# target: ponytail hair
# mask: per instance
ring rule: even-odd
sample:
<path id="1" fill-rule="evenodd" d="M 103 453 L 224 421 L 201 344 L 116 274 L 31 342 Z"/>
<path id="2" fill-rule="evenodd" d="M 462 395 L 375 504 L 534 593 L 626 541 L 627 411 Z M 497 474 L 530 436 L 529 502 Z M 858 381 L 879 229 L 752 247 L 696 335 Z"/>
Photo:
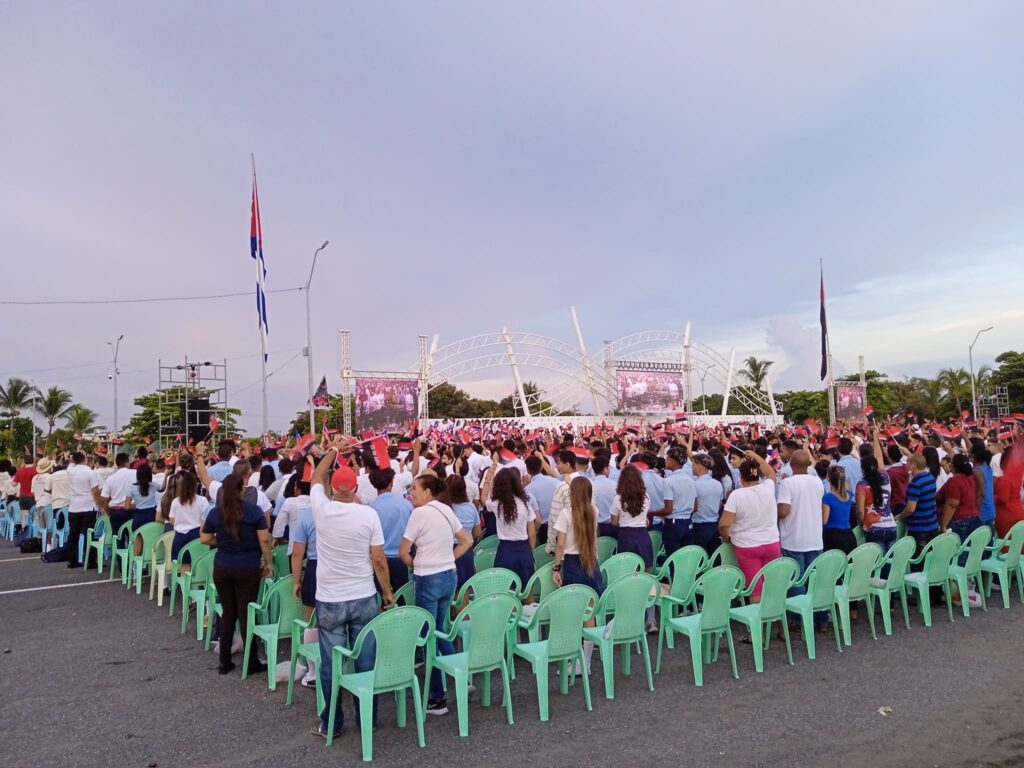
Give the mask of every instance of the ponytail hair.
<path id="1" fill-rule="evenodd" d="M 848 491 L 846 484 L 845 468 L 838 465 L 833 465 L 829 468 L 827 477 L 832 489 L 843 492 L 845 495 Z"/>
<path id="2" fill-rule="evenodd" d="M 593 576 L 597 570 L 598 566 L 596 540 L 596 520 L 592 498 L 592 484 L 586 477 L 575 477 L 570 484 L 570 499 L 572 528 L 582 567 L 587 576 Z"/>
<path id="3" fill-rule="evenodd" d="M 239 528 L 242 517 L 243 486 L 241 478 L 236 474 L 232 473 L 227 476 L 222 484 L 219 502 L 223 525 L 228 534 L 234 538 L 239 538 Z"/>

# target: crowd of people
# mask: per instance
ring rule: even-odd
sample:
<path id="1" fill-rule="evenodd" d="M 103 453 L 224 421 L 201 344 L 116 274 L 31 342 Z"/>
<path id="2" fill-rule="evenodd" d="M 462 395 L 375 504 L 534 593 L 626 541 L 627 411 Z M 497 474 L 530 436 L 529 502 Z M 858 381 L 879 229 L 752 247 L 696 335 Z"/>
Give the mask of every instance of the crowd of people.
<path id="1" fill-rule="evenodd" d="M 219 673 L 231 673 L 235 624 L 245 636 L 246 609 L 271 571 L 273 546 L 287 544 L 295 594 L 317 625 L 305 638 L 320 643 L 320 664 L 311 665 L 302 683 L 330 688 L 333 646 L 350 646 L 365 625 L 394 603 L 396 591 L 412 579 L 416 601 L 441 627 L 461 586 L 474 575 L 474 547 L 483 537 L 498 537 L 493 565 L 513 571 L 524 585 L 534 573 L 534 550 L 542 545 L 552 557 L 555 584 L 585 584 L 600 594 L 605 586 L 598 565 L 598 538 L 615 537 L 618 552 L 634 552 L 650 571 L 682 546 L 697 545 L 710 554 L 729 541 L 756 603 L 761 597 L 753 576 L 766 564 L 782 556 L 794 559 L 801 575 L 827 549 L 849 553 L 857 546 L 856 529 L 886 552 L 895 543 L 901 524 L 920 550 L 946 530 L 964 540 L 981 525 L 1001 536 L 1024 517 L 1024 419 L 985 425 L 923 425 L 907 421 L 793 425 L 770 430 L 751 425 L 691 429 L 684 420 L 612 428 L 605 424 L 570 430 L 530 429 L 511 423 L 432 428 L 424 434 L 390 435 L 385 454 L 370 450 L 366 440 L 336 436 L 254 451 L 225 439 L 210 456 L 204 443 L 177 454 L 117 453 L 111 466 L 105 456 L 80 452 L 0 462 L 0 491 L 22 511 L 18 527 L 29 526 L 29 515 L 66 514 L 69 533 L 64 551 L 68 567 L 78 567 L 78 536 L 104 516 L 115 531 L 130 521 L 132 530 L 155 520 L 174 532 L 173 556 L 195 538 L 216 547 L 213 580 L 223 609 L 218 632 Z M 449 712 L 438 669 L 428 685 L 428 715 Z M 322 738 L 341 731 L 344 715 L 340 705 L 332 722 L 326 705 L 313 732 Z M 354 665 L 359 671 L 373 666 L 373 646 L 367 643 Z M 653 550 L 651 530 L 661 532 L 662 552 Z M 453 653 L 451 642 L 438 640 L 437 653 Z M 655 608 L 649 608 L 648 630 L 657 631 Z M 266 669 L 253 653 L 248 672 Z M 822 613 L 814 622 L 825 629 L 829 618 Z M 48 520 L 40 518 L 33 527 L 45 531 Z M 584 642 L 587 665 L 594 645 Z M 973 592 L 954 599 L 975 601 Z"/>

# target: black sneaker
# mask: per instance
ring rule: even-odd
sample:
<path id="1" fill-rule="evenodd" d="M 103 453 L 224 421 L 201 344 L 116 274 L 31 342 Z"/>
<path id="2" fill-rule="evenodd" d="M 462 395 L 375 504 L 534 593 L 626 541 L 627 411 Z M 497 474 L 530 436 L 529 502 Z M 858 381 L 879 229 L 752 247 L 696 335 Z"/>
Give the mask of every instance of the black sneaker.
<path id="1" fill-rule="evenodd" d="M 447 714 L 449 711 L 445 699 L 429 699 L 427 707 L 426 714 L 431 715 L 436 715 L 438 716 Z"/>

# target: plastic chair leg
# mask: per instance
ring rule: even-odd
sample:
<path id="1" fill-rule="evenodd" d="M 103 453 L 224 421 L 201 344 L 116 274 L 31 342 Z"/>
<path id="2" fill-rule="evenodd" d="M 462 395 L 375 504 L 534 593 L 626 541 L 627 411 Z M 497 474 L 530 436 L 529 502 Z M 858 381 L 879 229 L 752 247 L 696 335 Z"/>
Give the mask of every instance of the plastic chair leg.
<path id="1" fill-rule="evenodd" d="M 548 684 L 548 665 L 545 659 L 535 663 L 534 670 L 537 684 L 539 719 L 543 722 L 547 721 L 549 717 Z"/>
<path id="2" fill-rule="evenodd" d="M 417 729 L 418 744 L 421 748 L 425 746 L 424 723 L 424 712 L 422 706 L 422 701 L 418 679 L 414 677 L 412 683 L 412 693 L 414 712 Z"/>
<path id="3" fill-rule="evenodd" d="M 601 657 L 604 676 L 604 682 L 606 697 L 608 699 L 614 699 L 614 647 L 610 641 L 602 640 L 598 645 Z"/>
<path id="4" fill-rule="evenodd" d="M 850 605 L 848 599 L 841 598 L 836 600 L 837 608 L 832 609 L 838 612 L 842 630 L 843 642 L 848 646 L 852 646 L 851 631 Z"/>
<path id="5" fill-rule="evenodd" d="M 510 683 L 510 672 L 505 662 L 503 661 L 500 668 L 502 678 L 503 690 L 503 706 L 506 708 L 508 724 L 513 725 L 513 714 L 511 694 Z"/>
<path id="6" fill-rule="evenodd" d="M 460 737 L 465 738 L 469 736 L 468 715 L 468 680 L 466 674 L 461 671 L 456 671 L 454 675 L 454 681 L 456 697 L 458 727 Z"/>
<path id="7" fill-rule="evenodd" d="M 763 660 L 764 650 L 762 632 L 762 624 L 759 620 L 755 620 L 749 626 L 750 638 L 753 651 L 755 670 L 756 673 L 763 673 Z M 770 634 L 770 625 L 769 630 L 768 634 Z"/>
<path id="8" fill-rule="evenodd" d="M 807 651 L 808 658 L 812 660 L 816 659 L 815 638 L 815 631 L 813 623 L 813 611 L 801 612 L 801 624 Z"/>
<path id="9" fill-rule="evenodd" d="M 699 630 L 693 634 L 687 636 L 689 641 L 695 686 L 701 687 L 703 684 L 703 658 L 704 656 L 702 636 Z"/>
<path id="10" fill-rule="evenodd" d="M 274 637 L 264 641 L 267 653 L 267 663 L 268 685 L 269 690 L 276 690 L 276 672 L 277 656 L 278 638 Z"/>
<path id="11" fill-rule="evenodd" d="M 373 751 L 373 702 L 374 696 L 369 694 L 358 698 L 360 718 L 360 727 L 362 747 L 362 755 L 365 762 L 372 761 Z"/>
<path id="12" fill-rule="evenodd" d="M 784 638 L 786 646 L 787 656 L 788 662 L 790 666 L 794 665 L 790 635 L 787 616 L 783 616 L 780 622 L 782 626 Z"/>

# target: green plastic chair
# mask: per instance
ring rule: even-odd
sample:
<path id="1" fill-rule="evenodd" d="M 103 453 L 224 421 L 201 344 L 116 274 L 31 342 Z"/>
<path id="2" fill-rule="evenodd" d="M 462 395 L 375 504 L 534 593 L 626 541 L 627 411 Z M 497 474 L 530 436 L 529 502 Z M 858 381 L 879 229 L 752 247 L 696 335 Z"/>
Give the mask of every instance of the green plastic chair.
<path id="1" fill-rule="evenodd" d="M 529 619 L 525 628 L 529 637 L 535 636 L 533 630 L 543 624 L 547 626 L 547 638 L 523 643 L 515 642 L 513 648 L 514 655 L 526 660 L 531 664 L 537 683 L 539 717 L 542 722 L 549 719 L 548 673 L 550 663 L 559 663 L 560 694 L 568 694 L 569 662 L 578 662 L 582 667 L 585 663 L 582 648 L 583 624 L 593 616 L 598 600 L 596 592 L 586 585 L 573 584 L 561 587 L 541 602 L 536 611 Z M 592 711 L 592 706 L 588 676 L 584 674 L 582 678 L 587 711 Z"/>
<path id="2" fill-rule="evenodd" d="M 82 561 L 83 570 L 85 570 L 89 559 L 89 554 L 92 550 L 96 550 L 97 560 L 96 572 L 101 574 L 106 560 L 106 549 L 111 546 L 112 536 L 112 528 L 108 517 L 100 516 L 94 526 L 86 530 L 84 540 L 85 544 Z"/>
<path id="3" fill-rule="evenodd" d="M 691 591 L 680 603 L 690 604 L 698 590 L 704 595 L 701 612 L 669 619 L 665 629 L 669 633 L 677 632 L 687 637 L 690 647 L 695 686 L 703 686 L 703 664 L 712 662 L 712 641 L 716 644 L 722 633 L 726 634 L 734 678 L 738 678 L 734 646 L 730 625 L 730 604 L 742 591 L 744 580 L 742 572 L 734 566 L 718 566 L 707 571 L 698 578 Z M 660 641 L 656 669 L 660 673 L 663 646 Z M 668 600 L 677 600 L 668 596 Z"/>
<path id="4" fill-rule="evenodd" d="M 172 561 L 171 553 L 174 535 L 174 531 L 170 530 L 161 535 L 153 548 L 150 563 L 150 584 L 148 600 L 152 601 L 156 595 L 158 607 L 162 607 L 164 587 L 167 576 L 167 571 Z"/>
<path id="5" fill-rule="evenodd" d="M 546 551 L 546 545 L 538 545 L 533 551 L 534 565 L 536 570 L 553 561 L 553 556 Z"/>
<path id="6" fill-rule="evenodd" d="M 196 604 L 197 612 L 197 639 L 202 639 L 203 620 L 206 614 L 206 591 L 213 586 L 212 577 L 213 568 L 216 550 L 211 550 L 193 561 L 191 570 L 182 576 L 178 583 L 182 589 L 182 611 L 181 634 L 185 632 L 188 621 L 192 602 Z"/>
<path id="7" fill-rule="evenodd" d="M 194 563 L 201 555 L 211 551 L 211 547 L 196 539 L 183 546 L 179 552 L 178 557 L 172 561 L 172 566 L 170 572 L 170 589 L 171 593 L 168 616 L 173 615 L 175 606 L 176 596 L 180 590 L 185 600 L 188 592 L 188 587 L 185 582 L 190 578 L 190 571 L 179 575 L 179 569 L 184 560 L 186 554 L 188 554 L 190 564 Z"/>
<path id="8" fill-rule="evenodd" d="M 685 606 L 680 602 L 691 595 L 693 587 L 699 575 L 707 568 L 708 558 L 704 549 L 700 546 L 688 545 L 677 550 L 669 557 L 655 575 L 659 582 L 669 581 L 660 584 L 659 607 L 659 644 L 664 636 L 670 649 L 674 647 L 671 633 L 666 634 L 666 623 L 669 618 L 673 618 L 692 609 L 693 605 Z M 666 601 L 665 596 L 676 599 Z"/>
<path id="9" fill-rule="evenodd" d="M 557 587 L 553 580 L 553 562 L 549 562 L 535 571 L 518 595 L 520 601 L 525 604 L 529 601 L 534 602 L 539 602 L 555 591 Z"/>
<path id="10" fill-rule="evenodd" d="M 276 678 L 277 648 L 280 637 L 291 638 L 292 621 L 297 618 L 303 618 L 303 607 L 301 601 L 294 594 L 294 585 L 292 576 L 288 575 L 276 580 L 260 602 L 250 602 L 247 608 L 245 647 L 242 671 L 242 680 L 247 677 L 254 636 L 262 639 L 267 649 L 267 658 L 268 688 L 273 691 L 276 687 Z M 259 622 L 260 612 L 267 612 L 269 621 Z M 271 605 L 276 609 L 271 612 Z"/>
<path id="11" fill-rule="evenodd" d="M 597 546 L 597 555 L 598 563 L 602 564 L 614 555 L 617 550 L 618 542 L 616 538 L 609 536 L 602 536 L 597 538 L 596 542 Z"/>
<path id="12" fill-rule="evenodd" d="M 891 597 L 894 593 L 899 595 L 906 627 L 910 628 L 905 579 L 911 558 L 916 548 L 916 542 L 911 536 L 898 539 L 877 565 L 873 576 L 869 581 L 868 600 L 867 600 L 869 616 L 874 614 L 874 600 L 878 598 L 882 616 L 885 635 L 892 636 Z M 881 577 L 887 566 L 889 570 L 886 578 Z"/>
<path id="13" fill-rule="evenodd" d="M 272 552 L 272 576 L 275 581 L 290 574 L 290 557 L 288 553 L 288 544 L 284 544 L 273 547 Z"/>
<path id="14" fill-rule="evenodd" d="M 539 608 L 539 604 L 558 589 L 553 580 L 553 561 L 536 570 L 518 596 L 522 606 L 519 616 L 517 625 L 511 628 L 509 634 L 509 644 L 510 650 L 514 645 L 518 631 L 522 630 L 526 631 L 531 642 L 539 640 L 541 629 L 544 623 L 532 625 L 531 620 L 533 615 Z M 514 656 L 510 656 L 510 673 L 513 680 L 516 674 L 514 662 Z"/>
<path id="15" fill-rule="evenodd" d="M 304 631 L 317 627 L 316 612 L 311 613 L 309 621 L 299 618 L 293 620 L 291 628 L 290 659 L 290 671 L 287 688 L 286 699 L 286 705 L 292 705 L 296 665 L 300 657 L 306 660 L 308 666 L 310 662 L 320 665 L 320 650 L 319 641 L 307 643 L 303 641 Z M 317 717 L 324 707 L 324 695 L 319 684 L 319 674 L 314 688 L 316 688 L 316 711 Z"/>
<path id="16" fill-rule="evenodd" d="M 851 628 L 851 603 L 864 601 L 867 611 L 868 619 L 873 639 L 877 639 L 874 617 L 874 613 L 868 600 L 871 577 L 882 558 L 883 553 L 880 544 L 868 542 L 860 545 L 847 556 L 847 565 L 842 584 L 836 585 L 835 600 L 841 624 L 843 639 L 846 646 L 852 645 Z"/>
<path id="17" fill-rule="evenodd" d="M 906 585 L 917 592 L 918 604 L 927 627 L 932 627 L 932 615 L 929 592 L 930 586 L 941 586 L 944 594 L 949 620 L 953 622 L 953 617 L 950 580 L 950 565 L 960 545 L 960 540 L 954 532 L 947 531 L 928 542 L 917 557 L 910 560 L 910 565 L 923 564 L 923 571 L 909 573 L 904 577 Z"/>
<path id="18" fill-rule="evenodd" d="M 496 555 L 496 549 L 487 549 L 481 550 L 478 548 L 474 550 L 474 564 L 477 574 L 483 571 L 493 568 Z"/>
<path id="19" fill-rule="evenodd" d="M 857 546 L 861 546 L 867 542 L 866 536 L 863 529 L 861 525 L 857 525 L 852 528 L 857 545 Z"/>
<path id="20" fill-rule="evenodd" d="M 139 555 L 129 554 L 130 575 L 128 585 L 129 587 L 134 579 L 136 594 L 141 594 L 143 575 L 154 556 L 154 549 L 157 542 L 164 533 L 164 523 L 152 522 L 139 527 L 130 538 L 128 553 L 134 553 L 134 541 L 140 538 L 142 542 L 142 551 Z"/>
<path id="21" fill-rule="evenodd" d="M 968 593 L 968 578 L 974 578 L 979 586 L 978 591 L 981 597 L 983 611 L 987 611 L 987 603 L 984 591 L 981 587 L 982 579 L 981 563 L 987 547 L 992 538 L 991 529 L 986 525 L 982 525 L 970 534 L 960 546 L 949 567 L 949 572 L 951 579 L 956 581 L 959 590 L 963 615 L 969 618 L 970 612 Z M 964 567 L 958 564 L 958 556 L 964 553 L 968 554 Z"/>
<path id="22" fill-rule="evenodd" d="M 606 588 L 620 577 L 644 571 L 644 563 L 642 558 L 634 553 L 626 552 L 614 555 L 599 566 L 602 573 L 603 583 Z"/>
<path id="23" fill-rule="evenodd" d="M 112 580 L 118 563 L 120 563 L 120 580 L 126 589 L 130 586 L 129 573 L 129 566 L 132 555 L 132 535 L 131 531 L 132 525 L 130 520 L 121 525 L 116 534 L 107 542 L 111 549 L 110 568 L 108 580 Z M 124 546 L 119 543 L 127 538 L 127 542 Z M 109 526 L 109 515 L 105 520 Z"/>
<path id="24" fill-rule="evenodd" d="M 731 542 L 724 542 L 710 555 L 708 567 L 712 568 L 726 565 L 738 568 L 738 562 L 736 557 L 734 548 Z"/>
<path id="25" fill-rule="evenodd" d="M 434 619 L 428 612 L 415 606 L 393 608 L 379 615 L 369 622 L 358 635 L 351 650 L 337 645 L 332 649 L 332 679 L 330 695 L 329 723 L 334 723 L 340 690 L 344 688 L 358 698 L 363 760 L 372 761 L 373 727 L 372 703 L 375 694 L 396 692 L 396 719 L 399 727 L 404 728 L 406 724 L 406 704 L 404 691 L 411 688 L 419 747 L 425 747 L 424 724 L 425 703 L 415 670 L 416 648 L 425 647 L 425 679 L 429 680 L 434 665 L 435 645 L 433 641 Z M 344 671 L 353 668 L 365 642 L 372 635 L 375 641 L 375 657 L 374 668 L 366 672 Z M 327 745 L 333 742 L 333 732 L 327 735 Z"/>
<path id="26" fill-rule="evenodd" d="M 410 580 L 396 591 L 393 594 L 395 606 L 411 605 L 415 605 L 415 584 L 413 580 Z"/>
<path id="27" fill-rule="evenodd" d="M 661 530 L 657 528 L 651 528 L 648 531 L 652 544 L 653 562 L 656 568 L 660 556 L 663 554 L 663 535 Z"/>
<path id="28" fill-rule="evenodd" d="M 803 594 L 787 597 L 785 603 L 787 611 L 798 614 L 801 620 L 803 637 L 806 645 L 808 659 L 815 659 L 815 630 L 813 622 L 813 614 L 817 611 L 826 611 L 830 613 L 837 651 L 842 653 L 839 624 L 835 605 L 837 585 L 845 570 L 847 562 L 845 555 L 839 550 L 827 550 L 814 560 L 794 586 L 807 585 L 807 592 Z"/>
<path id="29" fill-rule="evenodd" d="M 476 573 L 465 582 L 460 590 L 456 593 L 451 602 L 452 606 L 458 608 L 471 593 L 473 599 L 481 596 L 500 593 L 518 595 L 522 588 L 521 580 L 517 574 L 507 569 L 493 567 L 486 570 Z"/>
<path id="30" fill-rule="evenodd" d="M 507 656 L 509 647 L 507 642 L 510 630 L 516 626 L 521 608 L 518 598 L 509 594 L 492 593 L 477 596 L 458 613 L 448 633 L 435 632 L 436 638 L 452 641 L 460 634 L 464 622 L 472 623 L 472 632 L 467 635 L 461 652 L 435 657 L 435 666 L 454 680 L 460 737 L 468 737 L 468 687 L 473 674 L 483 673 L 482 693 L 484 706 L 489 707 L 491 703 L 490 672 L 496 669 L 500 672 L 503 684 L 503 700 L 509 725 L 513 724 L 513 717 L 509 671 Z"/>
<path id="31" fill-rule="evenodd" d="M 741 596 L 748 597 L 752 594 L 758 582 L 762 582 L 761 602 L 729 608 L 729 618 L 746 626 L 750 636 L 756 672 L 763 673 L 763 655 L 769 644 L 771 626 L 774 621 L 780 622 L 786 645 L 787 660 L 790 665 L 794 664 L 785 603 L 788 590 L 797 580 L 799 565 L 793 558 L 781 557 L 763 566 L 752 580 L 750 585 L 742 591 Z"/>
<path id="32" fill-rule="evenodd" d="M 650 573 L 640 572 L 622 576 L 605 588 L 596 611 L 597 615 L 604 617 L 614 614 L 614 622 L 603 621 L 593 627 L 583 627 L 583 638 L 593 641 L 600 652 L 603 667 L 606 698 L 614 699 L 614 647 L 621 647 L 623 672 L 630 675 L 630 645 L 639 643 L 645 666 L 649 691 L 653 691 L 653 679 L 645 625 L 646 609 L 654 605 L 660 594 L 659 583 Z"/>
<path id="33" fill-rule="evenodd" d="M 998 576 L 1004 609 L 1008 609 L 1010 605 L 1010 588 L 1013 578 L 1016 577 L 1021 602 L 1024 603 L 1024 559 L 1020 556 L 1024 547 L 1024 521 L 1020 521 L 1011 528 L 1004 539 L 997 539 L 987 549 L 992 554 L 981 562 L 981 571 L 985 577 L 985 594 L 991 595 L 993 576 Z"/>
<path id="34" fill-rule="evenodd" d="M 483 538 L 474 546 L 474 551 L 489 550 L 496 550 L 499 543 L 499 537 L 495 535 L 491 535 Z"/>

